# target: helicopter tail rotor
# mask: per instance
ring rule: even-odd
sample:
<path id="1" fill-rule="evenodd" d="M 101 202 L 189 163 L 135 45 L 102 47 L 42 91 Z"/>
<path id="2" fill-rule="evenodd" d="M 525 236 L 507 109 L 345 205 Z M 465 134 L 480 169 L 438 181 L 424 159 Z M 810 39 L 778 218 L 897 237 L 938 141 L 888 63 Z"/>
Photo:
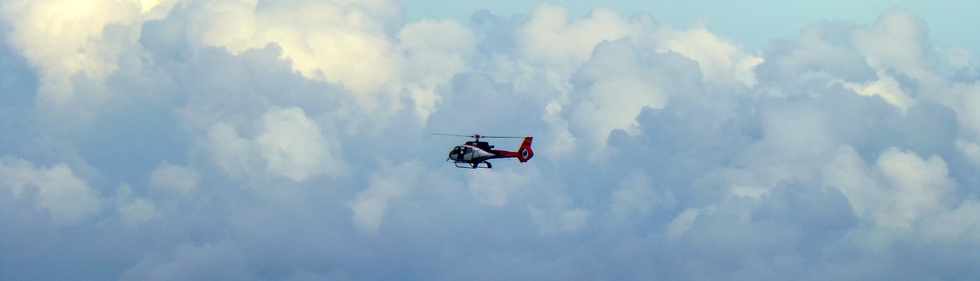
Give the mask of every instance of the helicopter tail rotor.
<path id="1" fill-rule="evenodd" d="M 517 159 L 522 163 L 524 163 L 533 158 L 534 154 L 533 150 L 531 146 L 534 137 L 525 137 L 518 151 Z"/>

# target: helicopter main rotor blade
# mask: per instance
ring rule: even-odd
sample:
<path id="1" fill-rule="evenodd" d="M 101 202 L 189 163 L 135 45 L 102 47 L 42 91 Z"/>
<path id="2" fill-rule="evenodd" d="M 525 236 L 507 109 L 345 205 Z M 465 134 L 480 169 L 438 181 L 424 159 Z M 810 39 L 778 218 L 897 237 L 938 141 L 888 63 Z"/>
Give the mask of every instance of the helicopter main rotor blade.
<path id="1" fill-rule="evenodd" d="M 525 137 L 504 136 L 485 136 L 481 135 L 480 138 L 488 138 L 505 139 L 521 139 Z"/>
<path id="2" fill-rule="evenodd" d="M 507 139 L 520 139 L 525 137 L 507 136 L 488 136 L 476 134 L 474 135 L 452 134 L 436 133 L 432 133 L 432 135 L 445 136 L 463 137 L 476 138 L 476 137 L 481 138 L 486 138 Z"/>
<path id="3" fill-rule="evenodd" d="M 474 135 L 470 135 L 454 134 L 433 133 L 432 133 L 432 135 L 445 136 L 463 137 L 474 137 Z"/>

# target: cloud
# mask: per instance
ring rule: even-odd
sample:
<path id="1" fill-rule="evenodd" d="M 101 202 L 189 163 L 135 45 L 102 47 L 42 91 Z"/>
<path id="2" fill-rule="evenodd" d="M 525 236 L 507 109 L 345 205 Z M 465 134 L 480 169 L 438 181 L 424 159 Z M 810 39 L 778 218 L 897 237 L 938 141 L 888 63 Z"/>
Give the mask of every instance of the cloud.
<path id="1" fill-rule="evenodd" d="M 611 41 L 624 38 L 632 33 L 633 26 L 614 12 L 606 9 L 596 9 L 586 18 L 570 21 L 568 11 L 561 7 L 549 5 L 542 5 L 535 9 L 530 18 L 518 31 L 522 54 L 530 60 L 550 65 L 556 65 L 560 67 L 573 67 L 589 59 L 595 46 L 604 41 Z"/>
<path id="2" fill-rule="evenodd" d="M 121 220 L 127 224 L 133 225 L 148 222 L 159 214 L 153 202 L 143 198 L 135 197 L 132 193 L 131 187 L 127 186 L 121 186 L 117 194 L 117 211 L 120 215 Z"/>
<path id="3" fill-rule="evenodd" d="M 589 218 L 591 213 L 587 210 L 579 208 L 568 208 L 560 206 L 555 206 L 546 209 L 531 207 L 528 210 L 532 218 L 538 226 L 543 235 L 551 235 L 565 233 L 572 233 L 582 230 L 588 226 Z"/>
<path id="4" fill-rule="evenodd" d="M 528 179 L 526 175 L 519 174 L 514 171 L 505 171 L 501 172 L 496 171 L 471 174 L 466 185 L 476 199 L 481 203 L 496 207 L 502 207 L 506 206 L 511 198 L 522 189 L 527 187 Z"/>
<path id="5" fill-rule="evenodd" d="M 941 158 L 934 156 L 926 160 L 915 155 L 895 150 L 888 150 L 878 159 L 877 166 L 890 184 L 886 185 L 896 188 L 891 192 L 895 197 L 892 202 L 887 202 L 889 211 L 888 218 L 880 218 L 884 223 L 904 226 L 924 215 L 935 211 L 944 205 L 947 196 L 953 192 L 954 184 L 947 176 L 947 165 Z"/>
<path id="6" fill-rule="evenodd" d="M 336 146 L 325 140 L 318 125 L 307 117 L 304 111 L 298 108 L 284 108 L 280 109 L 272 109 L 262 115 L 255 125 L 258 131 L 254 137 L 242 137 L 235 128 L 223 123 L 216 124 L 209 131 L 208 136 L 210 149 L 214 162 L 228 174 L 238 177 L 248 177 L 260 173 L 278 176 L 297 182 L 302 182 L 312 177 L 323 175 L 336 175 L 344 169 L 342 160 L 336 158 Z"/>
<path id="7" fill-rule="evenodd" d="M 956 143 L 957 149 L 973 163 L 976 165 L 980 165 L 980 146 L 974 143 L 958 140 Z"/>
<path id="8" fill-rule="evenodd" d="M 744 53 L 731 43 L 727 42 L 704 28 L 695 29 L 684 31 L 677 31 L 666 29 L 659 36 L 663 37 L 664 42 L 662 43 L 667 50 L 678 53 L 697 62 L 706 80 L 711 81 L 738 82 L 751 88 L 758 82 L 755 76 L 754 68 L 765 61 L 761 58 Z"/>
<path id="9" fill-rule="evenodd" d="M 701 212 L 697 209 L 687 209 L 681 213 L 671 221 L 667 228 L 667 237 L 672 239 L 676 239 L 684 235 L 691 227 Z"/>
<path id="10" fill-rule="evenodd" d="M 169 5 L 147 1 L 91 1 L 83 3 L 75 1 L 48 0 L 44 1 L 6 1 L 0 8 L 3 19 L 12 29 L 5 41 L 19 50 L 37 71 L 41 80 L 38 97 L 44 106 L 51 106 L 53 111 L 66 111 L 81 101 L 100 101 L 113 92 L 103 88 L 106 79 L 127 63 L 138 63 L 125 59 L 130 55 L 141 51 L 138 42 L 140 35 L 139 25 L 149 16 L 145 14 L 154 8 L 166 9 Z M 85 86 L 85 84 L 95 84 L 94 88 Z"/>
<path id="11" fill-rule="evenodd" d="M 612 193 L 612 202 L 611 211 L 616 218 L 621 219 L 630 219 L 634 217 L 642 217 L 650 215 L 656 210 L 669 210 L 673 208 L 676 203 L 672 195 L 669 191 L 661 194 L 656 193 L 650 186 L 651 179 L 643 175 L 637 175 L 628 176 L 620 185 L 623 186 Z"/>
<path id="12" fill-rule="evenodd" d="M 844 86 L 850 90 L 862 95 L 869 96 L 881 96 L 886 102 L 903 110 L 907 110 L 911 106 L 912 100 L 904 91 L 895 79 L 883 73 L 878 74 L 879 79 L 868 83 L 860 84 L 845 82 Z"/>
<path id="13" fill-rule="evenodd" d="M 928 72 L 925 60 L 928 49 L 926 26 L 921 20 L 908 13 L 897 11 L 893 11 L 880 17 L 872 26 L 854 31 L 853 35 L 856 46 L 866 57 L 869 65 L 875 68 L 890 70 L 921 79 L 927 79 Z"/>
<path id="14" fill-rule="evenodd" d="M 402 105 L 401 96 L 406 93 L 413 100 L 420 118 L 424 120 L 440 99 L 434 90 L 461 70 L 474 44 L 472 36 L 466 27 L 450 21 L 423 21 L 407 24 L 399 29 L 393 24 L 398 8 L 397 2 L 383 1 L 301 1 L 283 2 L 245 1 L 191 1 L 188 13 L 189 35 L 196 44 L 227 49 L 233 54 L 264 48 L 271 44 L 281 48 L 281 54 L 297 72 L 308 78 L 337 84 L 350 91 L 366 109 L 383 111 L 398 110 Z"/>
<path id="15" fill-rule="evenodd" d="M 247 266 L 240 250 L 230 243 L 216 243 L 201 245 L 182 245 L 176 248 L 171 258 L 166 258 L 162 265 L 153 267 L 149 261 L 144 261 L 124 274 L 121 279 L 128 280 L 158 280 L 191 279 L 197 280 L 208 279 L 232 279 L 249 278 Z"/>
<path id="16" fill-rule="evenodd" d="M 102 201 L 98 193 L 91 189 L 85 181 L 76 176 L 72 170 L 64 164 L 60 164 L 50 167 L 38 167 L 31 163 L 21 159 L 11 158 L 4 158 L 0 163 L 0 186 L 4 187 L 5 191 L 11 193 L 17 198 L 32 198 L 36 207 L 48 211 L 52 219 L 59 224 L 72 225 L 79 223 L 97 214 L 100 210 Z"/>
<path id="17" fill-rule="evenodd" d="M 390 54 L 394 48 L 385 33 L 384 23 L 373 19 L 377 16 L 383 20 L 391 5 L 382 0 L 361 4 L 338 1 L 317 2 L 313 1 L 297 1 L 277 3 L 262 2 L 263 7 L 259 10 L 260 1 L 197 1 L 192 3 L 190 23 L 193 27 L 191 36 L 202 45 L 226 48 L 234 54 L 275 44 L 283 49 L 283 56 L 291 61 L 293 68 L 307 77 L 338 83 L 358 93 L 370 94 L 380 90 L 397 75 L 395 67 L 398 59 Z"/>
<path id="18" fill-rule="evenodd" d="M 869 167 L 854 155 L 853 149 L 845 148 L 839 152 L 837 160 L 827 167 L 829 173 L 827 177 L 831 184 L 840 189 L 848 198 L 859 213 L 878 224 L 890 227 L 910 227 L 924 218 L 945 210 L 952 203 L 950 197 L 955 191 L 955 183 L 949 178 L 945 161 L 935 156 L 923 159 L 913 153 L 905 152 L 893 148 L 887 150 L 878 158 L 874 167 Z"/>
<path id="19" fill-rule="evenodd" d="M 199 181 L 198 176 L 195 171 L 185 167 L 179 166 L 164 162 L 160 164 L 157 168 L 153 170 L 150 176 L 150 186 L 156 190 L 163 192 L 171 192 L 184 195 L 194 193 L 199 187 Z"/>
<path id="20" fill-rule="evenodd" d="M 572 109 L 578 120 L 574 120 L 572 124 L 582 124 L 584 128 L 577 128 L 582 132 L 593 131 L 600 135 L 592 137 L 596 143 L 604 143 L 604 139 L 613 129 L 622 129 L 635 132 L 635 118 L 644 107 L 663 108 L 669 99 L 661 88 L 662 84 L 648 77 L 658 77 L 656 70 L 645 69 L 635 63 L 643 58 L 636 54 L 628 44 L 619 44 L 615 45 L 603 45 L 596 49 L 596 55 L 583 68 L 577 78 L 582 79 L 581 86 L 587 94 L 579 95 L 589 100 L 577 104 L 576 108 Z M 657 62 L 647 62 L 648 65 L 655 65 Z"/>
<path id="21" fill-rule="evenodd" d="M 125 279 L 129 280 L 266 279 L 300 280 L 487 279 L 750 280 L 822 279 L 879 280 L 978 277 L 976 247 L 980 241 L 976 194 L 979 133 L 976 63 L 968 52 L 933 47 L 925 22 L 898 10 L 869 23 L 824 22 L 805 27 L 797 37 L 774 40 L 763 50 L 751 50 L 705 26 L 677 27 L 658 22 L 651 15 L 627 15 L 605 8 L 578 17 L 557 5 L 543 5 L 517 17 L 478 12 L 469 19 L 403 19 L 397 1 L 136 1 L 71 3 L 63 1 L 6 1 L 2 6 L 0 62 L 0 120 L 0 224 L 6 225 L 0 246 L 0 279 Z M 464 140 L 432 137 L 430 132 L 534 135 L 537 157 L 527 164 L 498 158 L 492 170 L 453 169 L 444 160 L 446 150 Z M 497 149 L 516 149 L 516 143 L 494 138 Z"/>
<path id="22" fill-rule="evenodd" d="M 410 189 L 414 184 L 405 185 L 406 181 L 410 183 L 419 181 L 418 177 L 421 172 L 418 163 L 404 163 L 393 168 L 393 169 L 382 174 L 372 176 L 372 177 L 367 189 L 358 193 L 355 199 L 351 202 L 350 207 L 353 212 L 353 221 L 356 226 L 363 231 L 370 233 L 376 233 L 383 223 L 388 206 L 392 201 L 404 196 L 413 190 Z"/>
<path id="23" fill-rule="evenodd" d="M 475 39 L 473 34 L 464 26 L 452 21 L 421 21 L 406 25 L 399 33 L 399 39 L 403 56 L 402 80 L 414 101 L 418 113 L 424 122 L 440 102 L 440 98 L 437 89 L 465 69 L 468 58 L 473 53 L 475 46 Z"/>
<path id="24" fill-rule="evenodd" d="M 288 178 L 294 181 L 302 181 L 310 177 L 320 174 L 324 171 L 335 171 L 343 168 L 339 166 L 340 161 L 334 160 L 320 132 L 320 128 L 313 121 L 309 120 L 301 109 L 294 108 L 269 111 L 263 115 L 261 123 L 262 133 L 255 139 L 260 148 L 262 157 L 267 161 L 267 169 L 271 172 Z M 324 162 L 334 167 L 324 167 Z"/>

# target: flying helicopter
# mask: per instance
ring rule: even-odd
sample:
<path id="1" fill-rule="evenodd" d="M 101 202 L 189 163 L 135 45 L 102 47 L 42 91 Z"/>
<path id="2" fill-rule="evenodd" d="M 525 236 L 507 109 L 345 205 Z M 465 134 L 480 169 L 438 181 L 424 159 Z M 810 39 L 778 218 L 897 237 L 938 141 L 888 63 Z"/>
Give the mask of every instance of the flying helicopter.
<path id="1" fill-rule="evenodd" d="M 453 147 L 448 154 L 447 161 L 453 161 L 454 166 L 458 168 L 469 168 L 473 169 L 482 168 L 492 168 L 492 164 L 487 160 L 502 158 L 515 158 L 522 163 L 524 163 L 531 159 L 534 155 L 531 145 L 534 137 L 486 136 L 477 134 L 471 135 L 443 134 L 432 134 L 435 135 L 474 138 L 474 140 L 465 142 L 464 144 Z M 481 141 L 481 139 L 524 139 L 517 151 L 495 150 L 494 146 L 485 141 Z"/>

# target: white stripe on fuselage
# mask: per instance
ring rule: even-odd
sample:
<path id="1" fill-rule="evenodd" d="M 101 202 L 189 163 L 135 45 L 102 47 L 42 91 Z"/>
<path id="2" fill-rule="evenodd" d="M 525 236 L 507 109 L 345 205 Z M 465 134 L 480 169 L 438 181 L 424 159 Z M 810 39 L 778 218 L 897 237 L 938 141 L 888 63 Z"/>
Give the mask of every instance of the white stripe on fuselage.
<path id="1" fill-rule="evenodd" d="M 462 145 L 465 147 L 471 148 L 471 150 L 463 155 L 463 161 L 473 161 L 477 159 L 486 158 L 491 157 L 496 155 L 484 150 L 478 147 L 471 145 Z"/>

